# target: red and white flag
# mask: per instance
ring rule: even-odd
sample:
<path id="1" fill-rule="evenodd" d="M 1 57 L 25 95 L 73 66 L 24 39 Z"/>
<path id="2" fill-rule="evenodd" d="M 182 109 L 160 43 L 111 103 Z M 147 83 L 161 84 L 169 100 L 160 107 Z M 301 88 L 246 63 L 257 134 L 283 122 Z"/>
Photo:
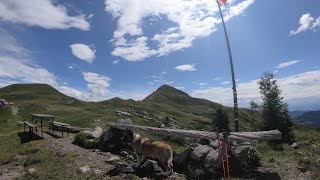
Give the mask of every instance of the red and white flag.
<path id="1" fill-rule="evenodd" d="M 225 4 L 227 0 L 218 0 L 218 2 L 220 5 L 224 5 Z"/>

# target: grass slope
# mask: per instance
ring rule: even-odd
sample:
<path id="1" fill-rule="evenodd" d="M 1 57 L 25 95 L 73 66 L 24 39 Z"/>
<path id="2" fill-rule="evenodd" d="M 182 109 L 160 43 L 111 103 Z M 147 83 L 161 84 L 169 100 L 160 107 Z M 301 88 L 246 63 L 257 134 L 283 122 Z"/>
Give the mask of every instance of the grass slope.
<path id="1" fill-rule="evenodd" d="M 44 113 L 58 116 L 57 120 L 69 123 L 75 126 L 88 127 L 92 127 L 96 125 L 104 125 L 108 122 L 113 122 L 121 118 L 114 113 L 115 110 L 137 112 L 145 111 L 160 118 L 155 118 L 155 120 L 147 122 L 147 125 L 153 126 L 157 126 L 156 120 L 163 121 L 165 116 L 174 117 L 182 128 L 191 129 L 197 129 L 210 130 L 210 121 L 208 110 L 216 108 L 219 104 L 203 99 L 193 98 L 187 94 L 170 86 L 165 85 L 161 87 L 142 101 L 124 100 L 117 98 L 99 102 L 85 102 L 65 95 L 48 85 L 42 84 L 15 84 L 0 89 L 0 96 L 9 102 L 13 102 L 19 109 L 19 118 L 24 119 L 30 119 L 30 113 Z M 259 114 L 255 111 L 244 109 L 240 109 L 240 128 L 246 131 L 251 130 L 257 130 L 261 122 Z M 144 118 L 137 116 L 131 117 L 135 123 L 145 125 Z M 232 108 L 225 107 L 230 119 L 233 119 Z M 230 120 L 231 130 L 234 122 Z"/>
<path id="2" fill-rule="evenodd" d="M 23 166 L 26 172 L 29 168 L 35 167 L 39 170 L 36 177 L 30 177 L 27 173 L 20 179 L 59 179 L 63 178 L 74 179 L 98 178 L 93 174 L 89 175 L 80 175 L 76 173 L 77 169 L 73 164 L 73 156 L 68 154 L 62 158 L 57 157 L 50 149 L 44 150 L 46 147 L 47 140 L 33 141 L 21 144 L 19 134 L 23 128 L 15 125 L 16 120 L 29 119 L 30 117 L 29 113 L 46 113 L 58 116 L 57 120 L 63 122 L 69 123 L 75 126 L 90 127 L 97 125 L 104 125 L 108 122 L 116 121 L 120 118 L 126 118 L 125 116 L 121 117 L 114 113 L 115 110 L 138 112 L 145 111 L 152 115 L 154 120 L 145 121 L 141 116 L 134 115 L 130 118 L 137 124 L 149 126 L 157 126 L 157 121 L 164 121 L 164 116 L 174 117 L 181 128 L 192 129 L 197 129 L 210 130 L 210 120 L 208 111 L 217 107 L 219 104 L 204 100 L 193 98 L 183 92 L 167 86 L 161 87 L 143 101 L 123 100 L 119 98 L 114 98 L 106 101 L 96 102 L 86 102 L 64 95 L 48 85 L 38 84 L 30 84 L 26 85 L 11 85 L 4 88 L 0 89 L 0 96 L 10 102 L 14 102 L 14 106 L 19 108 L 19 113 L 15 115 L 11 112 L 11 105 L 0 109 L 0 167 L 15 161 L 18 157 L 23 156 L 26 160 Z M 294 131 L 296 136 L 296 140 L 300 145 L 300 149 L 294 150 L 288 145 L 283 144 L 275 145 L 264 142 L 259 142 L 255 145 L 262 157 L 262 163 L 264 167 L 274 169 L 281 175 L 286 176 L 291 169 L 310 172 L 315 180 L 320 178 L 320 134 L 319 130 L 302 126 L 295 126 Z M 261 122 L 259 112 L 246 109 L 239 109 L 240 121 L 240 129 L 244 131 L 257 130 L 261 127 Z M 166 139 L 177 153 L 185 149 L 185 144 L 191 144 L 193 141 L 181 139 Z M 231 122 L 230 127 L 233 128 L 232 114 L 233 108 L 225 107 Z M 159 137 L 147 135 L 153 139 L 159 139 Z M 155 118 L 162 116 L 160 119 Z"/>

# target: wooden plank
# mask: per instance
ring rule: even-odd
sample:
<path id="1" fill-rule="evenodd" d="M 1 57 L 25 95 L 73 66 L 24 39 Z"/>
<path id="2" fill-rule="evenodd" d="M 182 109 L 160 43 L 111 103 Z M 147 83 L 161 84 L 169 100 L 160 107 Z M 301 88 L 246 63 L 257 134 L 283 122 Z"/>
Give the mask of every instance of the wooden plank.
<path id="1" fill-rule="evenodd" d="M 215 132 L 200 131 L 194 130 L 171 129 L 150 127 L 122 124 L 112 123 L 108 123 L 109 126 L 112 127 L 125 130 L 128 129 L 135 131 L 140 131 L 147 132 L 163 136 L 168 136 L 187 137 L 200 139 L 198 138 L 204 138 L 213 140 L 217 139 L 217 133 Z M 277 130 L 270 130 L 272 131 L 250 132 L 236 132 L 230 133 L 229 137 L 228 135 L 228 140 L 235 141 L 244 141 L 265 140 L 279 140 L 283 137 L 282 136 L 281 132 Z M 222 134 L 219 134 L 220 138 L 224 138 Z"/>
<path id="2" fill-rule="evenodd" d="M 24 123 L 30 127 L 37 127 L 37 125 L 32 124 L 32 123 L 27 121 L 23 121 Z"/>
<path id="3" fill-rule="evenodd" d="M 57 117 L 53 115 L 43 114 L 31 114 L 32 116 L 40 118 L 42 117 L 45 118 L 52 118 Z"/>
<path id="4" fill-rule="evenodd" d="M 53 124 L 59 126 L 70 126 L 70 124 L 60 122 L 54 121 L 53 120 Z"/>

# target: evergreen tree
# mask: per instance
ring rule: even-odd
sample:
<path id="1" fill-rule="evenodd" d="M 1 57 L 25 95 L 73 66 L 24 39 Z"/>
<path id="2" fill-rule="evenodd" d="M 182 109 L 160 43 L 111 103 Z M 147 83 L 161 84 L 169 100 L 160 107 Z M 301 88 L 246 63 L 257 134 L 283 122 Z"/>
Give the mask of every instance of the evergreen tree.
<path id="1" fill-rule="evenodd" d="M 288 105 L 282 101 L 284 97 L 281 97 L 281 91 L 278 86 L 275 78 L 273 73 L 265 72 L 258 83 L 263 102 L 261 106 L 262 117 L 264 121 L 264 125 L 263 129 L 266 130 L 278 129 L 282 134 L 282 140 L 285 142 L 291 142 L 294 140 L 294 136 L 292 130 L 293 123 L 291 118 L 288 112 Z"/>
<path id="2" fill-rule="evenodd" d="M 229 119 L 227 114 L 224 110 L 222 106 L 219 106 L 215 112 L 212 117 L 213 130 L 215 131 L 217 127 L 218 129 L 219 127 L 219 132 L 221 132 L 223 130 L 227 132 L 230 132 L 229 123 Z"/>

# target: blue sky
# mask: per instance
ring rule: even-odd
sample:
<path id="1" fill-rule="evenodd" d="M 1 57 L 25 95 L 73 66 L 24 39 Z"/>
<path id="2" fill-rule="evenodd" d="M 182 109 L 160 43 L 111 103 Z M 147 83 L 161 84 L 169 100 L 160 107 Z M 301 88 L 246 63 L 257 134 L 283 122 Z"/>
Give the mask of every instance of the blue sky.
<path id="1" fill-rule="evenodd" d="M 94 1 L 30 0 L 26 1 L 14 0 L 1 0 L 0 5 L 0 87 L 15 83 L 47 83 L 64 93 L 84 100 L 95 101 L 108 99 L 116 96 L 127 99 L 141 100 L 161 85 L 168 84 L 184 91 L 195 97 L 205 98 L 232 107 L 231 77 L 225 41 L 221 22 L 215 0 L 196 0 L 192 1 L 178 0 L 118 0 Z M 257 81 L 264 71 L 270 71 L 275 73 L 285 101 L 289 103 L 290 110 L 320 109 L 320 65 L 319 61 L 320 19 L 320 1 L 276 0 L 265 1 L 249 0 L 229 0 L 223 9 L 232 50 L 239 97 L 240 107 L 247 107 L 250 100 L 259 102 L 260 98 Z"/>

